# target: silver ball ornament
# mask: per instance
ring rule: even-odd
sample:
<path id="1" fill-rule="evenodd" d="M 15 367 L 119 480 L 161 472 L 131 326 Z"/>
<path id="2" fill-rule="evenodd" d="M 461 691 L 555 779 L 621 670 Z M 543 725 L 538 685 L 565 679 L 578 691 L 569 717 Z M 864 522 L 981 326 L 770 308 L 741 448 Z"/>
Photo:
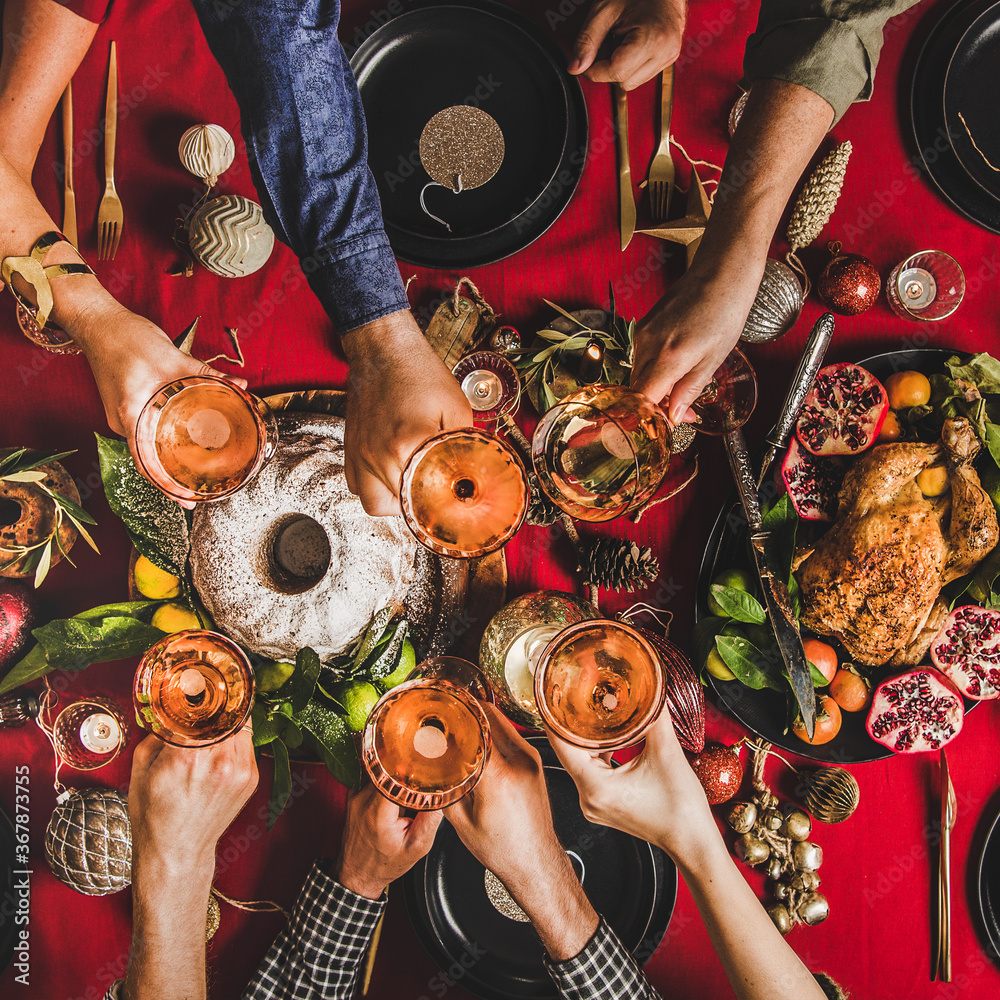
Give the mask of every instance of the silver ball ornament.
<path id="1" fill-rule="evenodd" d="M 776 339 L 792 328 L 800 316 L 803 303 L 803 292 L 795 273 L 784 262 L 768 258 L 755 300 L 747 317 L 740 339 L 750 343 L 762 343 Z"/>

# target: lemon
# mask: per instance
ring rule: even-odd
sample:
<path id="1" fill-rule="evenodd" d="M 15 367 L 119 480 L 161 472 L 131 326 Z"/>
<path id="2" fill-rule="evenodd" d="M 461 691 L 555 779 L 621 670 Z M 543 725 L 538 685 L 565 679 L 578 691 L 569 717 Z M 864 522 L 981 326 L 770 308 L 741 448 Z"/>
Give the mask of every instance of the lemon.
<path id="1" fill-rule="evenodd" d="M 348 728 L 354 732 L 361 732 L 364 728 L 371 710 L 380 698 L 379 692 L 371 683 L 361 680 L 356 680 L 345 685 L 339 693 L 341 702 L 346 712 L 346 720 Z"/>
<path id="2" fill-rule="evenodd" d="M 712 581 L 713 585 L 718 585 L 752 593 L 754 589 L 754 579 L 748 572 L 740 569 L 731 569 L 720 574 Z M 715 616 L 729 618 L 728 613 L 717 603 L 710 590 L 707 602 L 710 613 Z"/>
<path id="3" fill-rule="evenodd" d="M 726 681 L 731 680 L 735 680 L 735 674 L 731 671 L 722 658 L 717 649 L 713 649 L 708 655 L 705 662 L 705 669 L 715 678 Z"/>
<path id="4" fill-rule="evenodd" d="M 151 622 L 152 626 L 168 634 L 194 629 L 202 629 L 206 627 L 202 620 L 196 612 L 183 605 L 175 603 L 169 603 L 158 608 L 152 617 Z"/>
<path id="5" fill-rule="evenodd" d="M 295 664 L 290 662 L 265 660 L 255 668 L 255 677 L 257 690 L 263 693 L 272 693 L 277 691 L 294 672 Z"/>
<path id="6" fill-rule="evenodd" d="M 136 561 L 134 569 L 135 586 L 143 596 L 153 600 L 165 599 L 178 596 L 181 591 L 179 578 L 163 570 L 154 564 L 145 557 L 140 555 Z"/>
<path id="7" fill-rule="evenodd" d="M 409 639 L 405 639 L 402 644 L 399 662 L 395 670 L 378 682 L 383 690 L 387 691 L 407 680 L 415 667 L 415 650 Z"/>
<path id="8" fill-rule="evenodd" d="M 916 483 L 922 494 L 927 497 L 937 497 L 944 493 L 949 484 L 949 477 L 947 468 L 943 466 L 933 465 L 922 470 L 916 477 Z"/>

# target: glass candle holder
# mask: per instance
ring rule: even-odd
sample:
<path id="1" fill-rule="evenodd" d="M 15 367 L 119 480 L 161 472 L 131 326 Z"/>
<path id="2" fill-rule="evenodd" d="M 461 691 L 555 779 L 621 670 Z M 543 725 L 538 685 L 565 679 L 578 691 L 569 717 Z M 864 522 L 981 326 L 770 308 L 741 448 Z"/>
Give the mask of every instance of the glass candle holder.
<path id="1" fill-rule="evenodd" d="M 267 404 L 226 379 L 205 375 L 179 379 L 164 386 L 145 405 L 137 422 L 136 437 L 138 458 L 143 470 L 160 490 L 175 500 L 202 502 L 220 500 L 234 493 L 251 481 L 275 452 L 277 445 L 277 424 Z"/>
<path id="2" fill-rule="evenodd" d="M 656 493 L 667 471 L 671 453 L 671 433 L 665 413 L 642 393 L 623 385 L 601 384 L 583 387 L 552 406 L 538 422 L 532 440 L 532 461 L 541 486 L 554 504 L 573 517 L 592 522 L 607 521 L 638 509 Z"/>
<path id="3" fill-rule="evenodd" d="M 923 250 L 908 257 L 893 269 L 886 284 L 886 294 L 891 308 L 900 318 L 922 321 L 938 321 L 953 314 L 964 298 L 966 283 L 963 270 L 955 259 L 943 251 Z"/>
<path id="4" fill-rule="evenodd" d="M 515 411 L 518 404 L 520 393 L 520 382 L 517 371 L 511 362 L 500 354 L 492 351 L 480 351 L 463 357 L 452 370 L 472 408 L 475 422 L 493 426 L 502 415 Z"/>
<path id="5" fill-rule="evenodd" d="M 474 428 L 445 431 L 429 439 L 414 452 L 403 471 L 400 492 L 402 513 L 410 530 L 419 542 L 437 554 L 457 558 L 477 558 L 499 549 L 516 533 L 526 514 L 530 494 L 526 472 L 518 456 L 496 436 Z"/>
<path id="6" fill-rule="evenodd" d="M 377 702 L 369 716 L 363 735 L 362 759 L 373 782 L 382 794 L 403 808 L 419 810 L 434 810 L 454 804 L 470 791 L 480 779 L 490 753 L 491 739 L 488 720 L 476 698 L 464 687 L 440 677 L 421 677 L 403 683 L 389 691 Z"/>
<path id="7" fill-rule="evenodd" d="M 698 417 L 698 422 L 693 425 L 699 431 L 713 435 L 721 435 L 732 432 L 745 424 L 753 412 L 757 401 L 758 387 L 755 371 L 741 350 L 734 348 L 714 374 L 709 384 L 692 404 L 692 408 Z"/>
<path id="8" fill-rule="evenodd" d="M 70 354 L 81 353 L 81 349 L 69 336 L 64 330 L 52 323 L 47 323 L 43 326 L 38 325 L 35 312 L 18 298 L 16 308 L 16 314 L 19 326 L 23 334 L 33 343 L 53 353 L 60 354 Z"/>
<path id="9" fill-rule="evenodd" d="M 538 713 L 534 695 L 534 675 L 541 655 L 548 643 L 567 626 L 581 621 L 599 618 L 601 614 L 590 603 L 572 594 L 555 591 L 537 591 L 523 595 L 508 603 L 493 616 L 484 632 L 479 651 L 479 664 L 494 691 L 496 704 L 512 721 L 527 728 L 542 729 L 542 719 Z"/>
<path id="10" fill-rule="evenodd" d="M 65 764 L 79 770 L 93 770 L 108 764 L 118 756 L 128 740 L 128 723 L 117 705 L 110 700 L 102 697 L 92 697 L 71 703 L 59 713 L 53 725 L 53 737 L 57 753 Z"/>
<path id="11" fill-rule="evenodd" d="M 146 653 L 136 672 L 133 690 L 133 697 L 137 720 L 142 727 L 174 746 L 195 747 L 213 745 L 239 732 L 249 716 L 254 698 L 254 674 L 247 656 L 239 646 L 223 635 L 206 630 L 187 630 L 164 637 Z"/>
<path id="12" fill-rule="evenodd" d="M 591 750 L 614 751 L 637 742 L 660 714 L 665 700 L 665 686 L 662 667 L 656 651 L 636 629 L 618 621 L 599 619 L 569 626 L 552 639 L 543 652 L 534 676 L 535 701 L 545 727 L 567 742 Z"/>

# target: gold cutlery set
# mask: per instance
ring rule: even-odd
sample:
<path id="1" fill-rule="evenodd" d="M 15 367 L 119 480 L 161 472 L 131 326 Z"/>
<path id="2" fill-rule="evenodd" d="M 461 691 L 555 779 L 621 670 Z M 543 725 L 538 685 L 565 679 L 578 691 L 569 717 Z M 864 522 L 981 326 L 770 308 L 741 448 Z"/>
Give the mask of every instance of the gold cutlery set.
<path id="1" fill-rule="evenodd" d="M 111 41 L 105 114 L 104 150 L 105 154 L 105 191 L 99 206 L 98 219 L 98 259 L 114 260 L 118 248 L 124 221 L 122 204 L 115 187 L 114 170 L 117 125 L 118 81 L 116 43 Z M 73 167 L 74 151 L 72 82 L 67 87 L 62 99 L 62 124 L 64 163 L 64 206 L 63 233 L 74 246 L 78 246 L 78 236 Z"/>

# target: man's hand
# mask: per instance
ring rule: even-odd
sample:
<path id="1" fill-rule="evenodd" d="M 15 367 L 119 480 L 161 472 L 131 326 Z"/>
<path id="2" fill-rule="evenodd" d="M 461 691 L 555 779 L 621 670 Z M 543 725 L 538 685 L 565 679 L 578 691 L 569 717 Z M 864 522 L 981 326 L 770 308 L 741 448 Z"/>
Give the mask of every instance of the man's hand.
<path id="1" fill-rule="evenodd" d="M 348 798 L 344 834 L 341 852 L 334 869 L 334 877 L 346 888 L 369 899 L 378 899 L 389 884 L 403 875 L 430 850 L 443 815 L 439 811 L 419 812 L 412 818 L 404 816 L 400 807 L 386 798 L 370 783 L 359 791 L 352 791 Z"/>
<path id="2" fill-rule="evenodd" d="M 134 863 L 143 868 L 153 868 L 166 877 L 208 869 L 210 873 L 214 870 L 216 844 L 256 788 L 258 778 L 250 728 L 245 728 L 233 737 L 213 746 L 198 748 L 176 748 L 151 735 L 135 749 L 128 799 L 133 839 Z"/>
<path id="3" fill-rule="evenodd" d="M 593 82 L 617 82 L 626 90 L 632 90 L 651 79 L 666 67 L 674 63 L 679 55 L 686 18 L 686 0 L 594 0 L 587 19 L 575 42 L 573 59 L 568 68 L 571 75 L 583 74 Z M 620 36 L 610 58 L 597 59 L 599 51 L 609 36 Z"/>
<path id="4" fill-rule="evenodd" d="M 472 409 L 458 383 L 429 344 L 409 311 L 399 312 L 345 334 L 341 341 L 350 367 L 345 438 L 345 470 L 349 489 L 359 496 L 366 511 L 372 515 L 398 514 L 400 481 L 406 461 L 423 442 L 440 431 L 472 425 Z"/>
<path id="5" fill-rule="evenodd" d="M 509 892 L 530 918 L 549 955 L 558 962 L 578 954 L 596 930 L 598 919 L 553 828 L 550 806 L 539 752 L 526 743 L 509 721 L 493 705 L 483 705 L 491 724 L 492 752 L 481 780 L 465 798 L 445 810 L 445 815 L 471 853 L 503 882 Z"/>
<path id="6" fill-rule="evenodd" d="M 705 846 L 721 839 L 703 789 L 680 748 L 668 713 L 666 708 L 647 734 L 644 750 L 630 761 L 618 767 L 612 767 L 609 757 L 572 746 L 549 733 L 549 740 L 564 766 L 576 782 L 584 815 L 592 822 L 621 830 L 664 848 L 676 861 L 678 857 L 688 860 Z"/>

